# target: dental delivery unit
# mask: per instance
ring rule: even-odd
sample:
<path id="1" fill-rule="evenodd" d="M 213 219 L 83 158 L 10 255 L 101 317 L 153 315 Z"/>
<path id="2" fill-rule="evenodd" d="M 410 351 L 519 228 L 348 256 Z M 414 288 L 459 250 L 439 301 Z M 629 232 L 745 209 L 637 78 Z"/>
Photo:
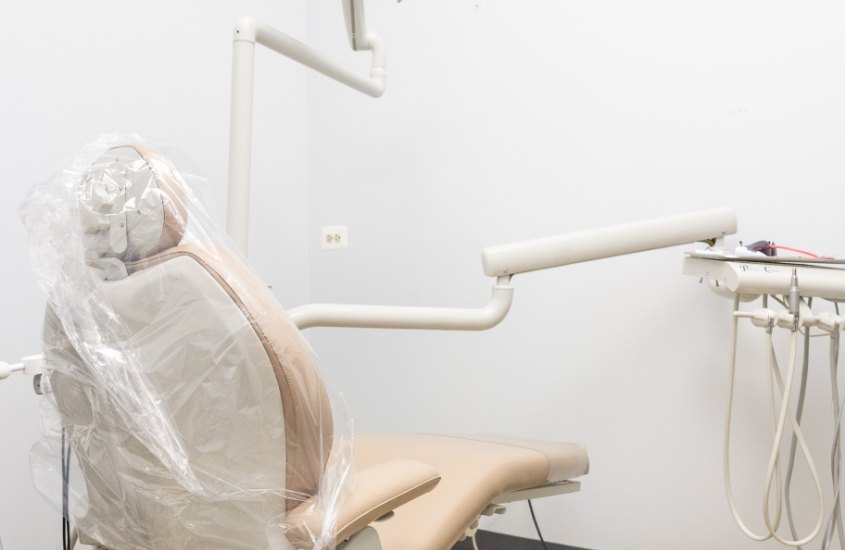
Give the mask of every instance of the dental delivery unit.
<path id="1" fill-rule="evenodd" d="M 820 539 L 822 548 L 845 547 L 840 499 L 841 425 L 845 407 L 838 391 L 839 337 L 845 325 L 837 304 L 845 298 L 845 262 L 761 241 L 729 251 L 724 239 L 738 230 L 733 209 L 718 208 L 482 248 L 482 272 L 493 280 L 490 302 L 478 308 L 334 304 L 307 304 L 285 311 L 247 262 L 256 45 L 261 45 L 376 99 L 384 93 L 386 80 L 384 44 L 366 28 L 362 0 L 342 0 L 350 47 L 373 54 L 369 75 L 362 75 L 331 62 L 321 53 L 257 19 L 242 17 L 234 28 L 227 217 L 226 232 L 216 227 L 189 175 L 157 145 L 134 134 L 107 134 L 88 144 L 53 179 L 32 188 L 20 209 L 36 277 L 47 298 L 42 353 L 0 364 L 0 380 L 18 372 L 30 376 L 45 405 L 44 433 L 32 454 L 33 477 L 62 503 L 64 548 L 84 544 L 107 550 L 216 548 L 239 549 L 447 550 L 468 537 L 474 543 L 480 517 L 503 513 L 508 503 L 575 493 L 590 467 L 585 447 L 574 443 L 499 436 L 352 434 L 351 421 L 331 399 L 302 330 L 317 327 L 480 331 L 501 324 L 514 300 L 513 278 L 524 273 L 703 241 L 707 246 L 686 253 L 682 270 L 733 302 L 728 405 L 724 433 L 724 477 L 729 507 L 740 529 L 750 538 L 800 548 Z M 734 498 L 731 474 L 731 433 L 740 330 L 745 325 L 762 329 L 760 349 L 768 366 L 772 443 L 761 494 L 763 531 L 750 528 Z M 812 337 L 828 338 L 833 427 L 828 470 L 817 468 L 801 426 Z M 811 528 L 801 528 L 791 502 L 793 475 L 798 458 L 806 462 L 818 507 Z M 788 354 L 778 353 L 776 337 L 788 335 Z M 822 479 L 829 473 L 832 498 L 827 504 Z"/>

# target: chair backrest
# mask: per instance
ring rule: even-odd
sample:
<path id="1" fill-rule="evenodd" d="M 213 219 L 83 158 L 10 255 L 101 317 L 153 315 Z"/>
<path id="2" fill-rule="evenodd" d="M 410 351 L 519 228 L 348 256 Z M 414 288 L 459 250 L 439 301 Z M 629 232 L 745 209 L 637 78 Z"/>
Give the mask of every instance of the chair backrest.
<path id="1" fill-rule="evenodd" d="M 184 183 L 169 162 L 139 145 L 105 152 L 115 158 L 108 179 L 122 182 L 102 184 L 102 177 L 88 177 L 82 185 L 103 187 L 98 192 L 82 189 L 80 204 L 88 249 L 97 251 L 91 268 L 107 271 L 87 294 L 97 310 L 85 332 L 78 327 L 86 322 L 63 318 L 48 308 L 44 333 L 49 384 L 81 468 L 87 492 L 88 508 L 78 522 L 82 541 L 114 548 L 288 548 L 284 523 L 286 512 L 318 493 L 332 444 L 332 416 L 326 392 L 307 344 L 268 289 L 237 254 L 221 243 L 202 239 L 214 233 L 198 229 L 183 239 L 188 225 Z M 97 264 L 106 260 L 122 264 L 118 271 Z"/>

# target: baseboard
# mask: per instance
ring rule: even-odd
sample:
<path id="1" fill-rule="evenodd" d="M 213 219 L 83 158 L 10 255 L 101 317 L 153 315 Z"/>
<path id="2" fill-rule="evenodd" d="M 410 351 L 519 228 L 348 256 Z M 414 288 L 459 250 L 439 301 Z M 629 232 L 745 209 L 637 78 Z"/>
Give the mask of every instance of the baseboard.
<path id="1" fill-rule="evenodd" d="M 479 530 L 476 536 L 479 550 L 543 550 L 543 547 L 538 539 L 531 539 L 519 537 L 487 531 Z M 549 550 L 587 550 L 587 549 L 554 543 L 546 541 L 546 548 Z M 473 550 L 472 541 L 468 539 L 457 543 L 452 550 Z"/>

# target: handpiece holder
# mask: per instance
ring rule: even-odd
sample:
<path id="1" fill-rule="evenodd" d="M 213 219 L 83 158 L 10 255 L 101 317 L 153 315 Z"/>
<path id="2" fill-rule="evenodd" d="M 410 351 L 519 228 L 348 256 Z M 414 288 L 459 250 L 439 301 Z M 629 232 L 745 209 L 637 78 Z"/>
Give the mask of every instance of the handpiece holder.
<path id="1" fill-rule="evenodd" d="M 709 282 L 711 288 L 724 297 L 732 299 L 738 294 L 742 302 L 751 301 L 762 295 L 792 296 L 792 309 L 795 309 L 796 294 L 803 298 L 816 297 L 831 300 L 845 300 L 845 285 L 843 281 L 845 270 L 842 260 L 810 260 L 803 258 L 742 257 L 710 254 L 706 251 L 697 251 L 689 253 L 684 259 L 683 273 Z M 797 291 L 797 284 L 800 280 L 800 292 Z"/>
<path id="2" fill-rule="evenodd" d="M 711 238 L 719 238 L 736 232 L 736 216 L 731 208 L 721 208 L 580 232 L 565 234 L 482 249 L 482 262 L 485 274 L 497 278 L 491 301 L 486 307 L 477 309 L 408 307 L 335 304 L 310 304 L 289 310 L 290 317 L 299 328 L 329 327 L 460 330 L 484 330 L 497 325 L 508 313 L 512 300 L 513 290 L 510 284 L 511 277 L 517 274 L 678 245 Z"/>

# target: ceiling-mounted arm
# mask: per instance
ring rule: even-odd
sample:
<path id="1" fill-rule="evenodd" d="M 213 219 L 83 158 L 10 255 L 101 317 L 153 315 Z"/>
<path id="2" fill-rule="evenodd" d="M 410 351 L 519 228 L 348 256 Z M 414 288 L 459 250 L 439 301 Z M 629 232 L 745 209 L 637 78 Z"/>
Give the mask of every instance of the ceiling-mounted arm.
<path id="1" fill-rule="evenodd" d="M 349 38 L 350 46 L 354 51 L 368 50 L 372 48 L 369 47 L 363 5 L 363 0 L 341 0 L 344 12 L 348 38 Z"/>
<path id="2" fill-rule="evenodd" d="M 235 244 L 245 256 L 248 246 L 249 210 L 249 198 L 251 170 L 251 155 L 255 43 L 260 44 L 365 94 L 375 98 L 381 96 L 385 88 L 385 57 L 381 39 L 376 35 L 366 32 L 360 0 L 342 0 L 347 19 L 347 31 L 354 50 L 372 50 L 372 62 L 369 76 L 359 74 L 335 63 L 316 50 L 280 31 L 252 17 L 242 17 L 236 24 L 234 31 L 231 104 L 227 230 Z"/>

